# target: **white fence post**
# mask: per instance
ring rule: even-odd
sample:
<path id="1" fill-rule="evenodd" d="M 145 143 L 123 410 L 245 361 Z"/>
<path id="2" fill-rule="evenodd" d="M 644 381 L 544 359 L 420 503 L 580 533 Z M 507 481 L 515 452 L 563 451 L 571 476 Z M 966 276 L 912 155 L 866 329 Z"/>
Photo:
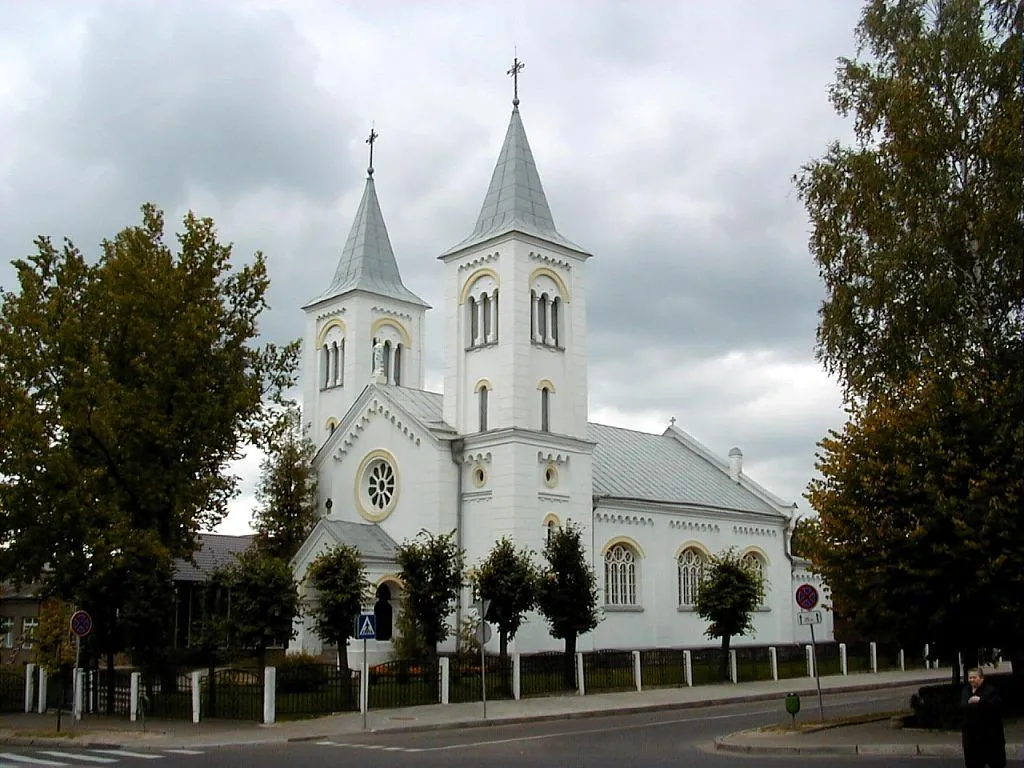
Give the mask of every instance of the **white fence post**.
<path id="1" fill-rule="evenodd" d="M 684 668 L 685 678 L 687 686 L 692 687 L 693 685 L 692 660 L 692 655 L 690 650 L 684 650 L 683 652 Z"/>
<path id="2" fill-rule="evenodd" d="M 637 692 L 642 692 L 642 679 L 641 656 L 641 652 L 637 650 L 632 651 L 633 659 L 633 669 L 635 685 Z"/>
<path id="3" fill-rule="evenodd" d="M 729 671 L 730 679 L 734 684 L 738 683 L 737 654 L 736 649 L 730 649 L 729 654 Z"/>
<path id="4" fill-rule="evenodd" d="M 848 655 L 846 643 L 840 643 L 839 646 L 840 661 L 841 675 L 848 675 Z"/>
<path id="5" fill-rule="evenodd" d="M 73 669 L 74 677 L 74 691 L 73 712 L 75 720 L 82 720 L 84 697 L 84 669 L 78 668 Z"/>
<path id="6" fill-rule="evenodd" d="M 582 652 L 576 652 L 576 669 L 578 688 L 578 692 L 580 696 L 585 696 L 584 657 Z"/>
<path id="7" fill-rule="evenodd" d="M 872 641 L 869 645 L 870 668 L 872 673 L 878 673 L 877 643 Z"/>
<path id="8" fill-rule="evenodd" d="M 47 709 L 47 685 L 48 679 L 47 670 L 40 666 L 39 675 L 38 698 L 38 706 L 37 710 L 39 714 L 44 714 Z"/>
<path id="9" fill-rule="evenodd" d="M 28 663 L 25 668 L 25 699 L 24 701 L 26 713 L 31 713 L 35 704 L 35 676 L 36 664 L 32 663 Z"/>
<path id="10" fill-rule="evenodd" d="M 265 667 L 264 672 L 263 723 L 269 725 L 275 723 L 276 713 L 276 667 Z"/>
<path id="11" fill-rule="evenodd" d="M 512 690 L 514 700 L 520 700 L 521 696 L 521 657 L 518 651 L 513 654 L 512 661 Z"/>
<path id="12" fill-rule="evenodd" d="M 924 646 L 924 660 L 926 669 L 931 669 L 931 663 L 929 659 L 929 650 L 930 652 L 929 644 L 926 643 Z"/>
<path id="13" fill-rule="evenodd" d="M 776 647 L 770 645 L 769 650 L 769 655 L 772 678 L 775 682 L 779 679 L 778 674 L 778 660 Z"/>
<path id="14" fill-rule="evenodd" d="M 805 646 L 807 676 L 812 678 L 815 676 L 815 672 L 813 662 L 813 647 L 809 644 Z"/>
<path id="15" fill-rule="evenodd" d="M 450 704 L 450 657 L 442 657 L 439 661 L 441 680 L 441 704 Z"/>
<path id="16" fill-rule="evenodd" d="M 190 673 L 191 681 L 192 720 L 194 724 L 199 724 L 201 715 L 201 671 L 194 671 Z"/>
<path id="17" fill-rule="evenodd" d="M 130 703 L 129 707 L 130 721 L 137 722 L 139 703 L 141 673 L 137 672 L 132 672 L 130 676 Z"/>
<path id="18" fill-rule="evenodd" d="M 898 662 L 900 671 L 906 671 L 905 651 L 901 648 L 898 653 Z"/>

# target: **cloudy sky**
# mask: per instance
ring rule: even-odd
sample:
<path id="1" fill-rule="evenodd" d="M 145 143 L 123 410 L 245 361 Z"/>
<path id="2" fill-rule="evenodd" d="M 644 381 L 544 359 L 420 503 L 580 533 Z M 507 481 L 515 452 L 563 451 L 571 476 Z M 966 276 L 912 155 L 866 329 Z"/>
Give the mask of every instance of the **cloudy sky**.
<path id="1" fill-rule="evenodd" d="M 138 218 L 139 204 L 154 201 L 176 222 L 188 208 L 214 218 L 241 258 L 261 249 L 268 257 L 273 284 L 263 334 L 282 342 L 302 334 L 301 305 L 330 279 L 362 191 L 370 124 L 381 134 L 375 152 L 377 190 L 406 285 L 436 308 L 427 314 L 427 388 L 441 390 L 441 268 L 435 257 L 471 232 L 508 122 L 512 85 L 505 75 L 516 49 L 526 64 L 519 83 L 522 115 L 557 226 L 596 255 L 588 265 L 590 411 L 595 421 L 660 432 L 671 419 L 718 453 L 741 446 L 748 475 L 807 512 L 802 494 L 813 473 L 816 440 L 843 421 L 839 391 L 814 362 L 814 335 L 822 288 L 807 249 L 807 219 L 791 183 L 792 173 L 850 130 L 826 101 L 838 56 L 854 54 L 853 31 L 861 6 L 852 0 L 747 0 L 446 2 L 441 0 L 287 2 L 0 0 L 0 287 L 14 287 L 11 259 L 28 255 L 35 235 L 68 236 L 86 251 Z M 244 489 L 220 531 L 247 531 L 258 456 L 239 463 Z"/>

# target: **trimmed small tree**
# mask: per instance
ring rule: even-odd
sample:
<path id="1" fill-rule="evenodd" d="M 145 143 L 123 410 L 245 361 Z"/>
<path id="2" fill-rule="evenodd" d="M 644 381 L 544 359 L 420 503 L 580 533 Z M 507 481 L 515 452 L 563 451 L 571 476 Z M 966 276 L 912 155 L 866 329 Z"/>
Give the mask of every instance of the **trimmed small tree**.
<path id="1" fill-rule="evenodd" d="M 593 569 L 588 565 L 580 527 L 571 522 L 562 527 L 552 531 L 542 552 L 547 564 L 539 576 L 537 584 L 537 606 L 549 625 L 551 636 L 565 641 L 565 667 L 566 683 L 571 686 L 574 679 L 574 661 L 578 636 L 595 628 L 599 622 L 597 582 Z"/>
<path id="2" fill-rule="evenodd" d="M 334 643 L 337 647 L 339 668 L 344 652 L 346 668 L 350 668 L 347 651 L 347 639 L 354 636 L 354 624 L 364 601 L 368 599 L 370 585 L 366 578 L 364 562 L 357 548 L 343 543 L 320 554 L 310 566 L 307 578 L 317 593 L 316 599 L 309 607 L 309 614 L 313 620 L 314 631 L 326 643 Z"/>
<path id="3" fill-rule="evenodd" d="M 397 557 L 401 578 L 405 586 L 405 605 L 411 620 L 422 634 L 430 661 L 436 658 L 438 644 L 452 635 L 452 629 L 446 622 L 453 609 L 463 583 L 464 551 L 455 544 L 453 532 L 435 535 L 423 529 L 416 539 L 404 543 L 398 547 Z"/>
<path id="4" fill-rule="evenodd" d="M 489 610 L 484 619 L 497 624 L 499 632 L 499 652 L 503 670 L 506 666 L 508 654 L 508 641 L 513 638 L 524 620 L 525 614 L 536 605 L 537 570 L 532 559 L 534 553 L 524 548 L 517 550 L 510 539 L 503 537 L 492 549 L 485 560 L 480 564 L 474 576 L 473 581 L 483 599 L 490 600 Z"/>
<path id="5" fill-rule="evenodd" d="M 710 622 L 704 634 L 711 639 L 720 638 L 722 642 L 721 676 L 724 680 L 728 678 L 728 653 L 732 636 L 752 636 L 754 632 L 752 614 L 763 601 L 765 596 L 766 580 L 760 572 L 744 562 L 733 548 L 710 558 L 704 569 L 703 576 L 698 586 L 694 608 L 697 614 Z"/>
<path id="6" fill-rule="evenodd" d="M 236 562 L 220 570 L 215 578 L 229 592 L 230 608 L 226 623 L 230 646 L 237 648 L 255 648 L 261 676 L 266 664 L 266 652 L 268 645 L 276 639 L 290 639 L 293 635 L 293 621 L 301 607 L 297 586 L 289 566 L 282 560 L 270 556 L 256 548 L 252 547 L 236 557 Z"/>

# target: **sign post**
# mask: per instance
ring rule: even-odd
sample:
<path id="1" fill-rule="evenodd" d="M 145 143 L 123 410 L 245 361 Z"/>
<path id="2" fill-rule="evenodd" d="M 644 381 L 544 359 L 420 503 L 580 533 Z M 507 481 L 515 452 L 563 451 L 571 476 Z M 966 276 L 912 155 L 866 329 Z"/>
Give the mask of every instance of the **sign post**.
<path id="1" fill-rule="evenodd" d="M 70 630 L 76 637 L 76 652 L 73 676 L 73 713 L 72 726 L 76 720 L 81 719 L 82 714 L 81 710 L 82 706 L 78 699 L 81 694 L 79 690 L 79 674 L 81 643 L 82 638 L 90 634 L 93 628 L 93 622 L 90 615 L 85 610 L 76 610 L 70 618 Z"/>
<path id="2" fill-rule="evenodd" d="M 357 621 L 357 638 L 363 640 L 363 654 L 362 675 L 360 683 L 360 696 L 365 697 L 361 703 L 361 707 L 363 714 L 363 729 L 367 730 L 367 714 L 369 706 L 369 684 L 368 669 L 367 640 L 376 638 L 376 618 L 374 613 L 361 613 Z"/>
<path id="3" fill-rule="evenodd" d="M 798 624 L 809 626 L 811 635 L 812 663 L 817 689 L 820 714 L 822 725 L 825 721 L 819 671 L 816 654 L 816 643 L 814 629 L 814 625 L 821 622 L 821 612 L 813 610 L 818 603 L 819 596 L 816 588 L 810 584 L 802 584 L 796 589 L 795 598 L 798 605 L 802 610 L 802 614 L 798 614 Z"/>

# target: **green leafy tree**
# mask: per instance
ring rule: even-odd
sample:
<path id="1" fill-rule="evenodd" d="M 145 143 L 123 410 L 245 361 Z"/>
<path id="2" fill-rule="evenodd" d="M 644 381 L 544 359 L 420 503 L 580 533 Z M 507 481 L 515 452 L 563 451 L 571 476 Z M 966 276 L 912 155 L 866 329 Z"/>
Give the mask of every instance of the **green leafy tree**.
<path id="1" fill-rule="evenodd" d="M 802 517 L 796 521 L 791 537 L 791 551 L 794 556 L 811 560 L 814 550 L 814 544 L 821 531 L 820 521 L 816 518 Z"/>
<path id="2" fill-rule="evenodd" d="M 570 522 L 558 529 L 552 530 L 543 550 L 546 565 L 540 572 L 537 583 L 537 606 L 547 621 L 551 636 L 565 641 L 565 670 L 566 682 L 571 685 L 574 678 L 574 659 L 579 635 L 593 630 L 599 622 L 597 583 L 596 575 L 588 563 L 580 527 Z"/>
<path id="3" fill-rule="evenodd" d="M 289 403 L 280 416 L 279 422 L 269 441 L 268 454 L 261 464 L 261 474 L 256 490 L 256 497 L 259 504 L 254 517 L 254 526 L 260 546 L 273 556 L 289 561 L 312 531 L 320 517 L 317 507 L 317 478 L 311 462 L 316 449 L 303 433 L 300 410 L 296 403 Z"/>
<path id="4" fill-rule="evenodd" d="M 397 560 L 405 590 L 405 611 L 422 636 L 430 661 L 436 657 L 438 644 L 452 635 L 448 620 L 458 598 L 463 583 L 464 551 L 455 544 L 453 532 L 446 534 L 433 534 L 423 529 L 416 539 L 398 545 Z"/>
<path id="5" fill-rule="evenodd" d="M 236 557 L 236 562 L 224 567 L 216 574 L 215 581 L 228 592 L 230 604 L 226 625 L 230 645 L 235 648 L 250 648 L 255 650 L 261 674 L 266 665 L 266 649 L 276 641 L 288 642 L 293 636 L 293 621 L 301 609 L 298 587 L 286 562 L 270 556 L 253 546 Z"/>
<path id="6" fill-rule="evenodd" d="M 882 395 L 856 410 L 842 432 L 833 432 L 820 443 L 818 469 L 821 477 L 811 483 L 806 497 L 819 514 L 820 532 L 812 544 L 812 560 L 831 588 L 838 617 L 846 617 L 863 635 L 900 642 L 906 646 L 939 642 L 961 652 L 966 663 L 977 656 L 977 648 L 1024 648 L 1024 479 L 1024 422 L 1006 416 L 1015 411 L 1006 388 L 979 389 L 976 382 L 939 379 L 918 381 L 891 395 Z"/>
<path id="7" fill-rule="evenodd" d="M 339 545 L 319 555 L 310 566 L 307 579 L 317 594 L 314 602 L 309 608 L 309 613 L 313 620 L 314 630 L 323 641 L 337 646 L 339 665 L 342 653 L 346 654 L 346 668 L 350 667 L 347 655 L 347 640 L 354 636 L 355 622 L 360 613 L 362 605 L 369 599 L 370 585 L 365 576 L 364 563 L 358 549 L 349 545 Z"/>
<path id="8" fill-rule="evenodd" d="M 721 675 L 724 680 L 728 677 L 728 654 L 732 636 L 750 636 L 754 635 L 753 614 L 765 599 L 766 581 L 760 571 L 745 563 L 734 550 L 730 549 L 711 557 L 704 566 L 702 578 L 698 584 L 694 607 L 695 612 L 710 623 L 704 634 L 711 639 L 721 638 L 722 648 Z"/>
<path id="9" fill-rule="evenodd" d="M 1009 3 L 975 0 L 869 0 L 857 28 L 858 59 L 841 58 L 830 99 L 840 115 L 854 118 L 854 145 L 831 144 L 822 158 L 807 164 L 794 180 L 812 222 L 810 248 L 826 287 L 818 334 L 818 354 L 828 371 L 838 375 L 850 398 L 863 398 L 900 388 L 913 374 L 966 375 L 982 367 L 1015 372 L 1020 383 L 1022 311 L 1020 275 L 1024 273 L 1022 231 L 1022 37 L 1013 31 Z"/>
<path id="10" fill-rule="evenodd" d="M 391 646 L 391 655 L 393 660 L 419 660 L 427 658 L 430 654 L 423 633 L 417 624 L 416 618 L 410 609 L 407 596 L 402 595 L 400 608 L 394 618 L 393 634 Z"/>
<path id="11" fill-rule="evenodd" d="M 161 573 L 175 556 L 191 557 L 199 530 L 208 530 L 221 520 L 237 483 L 225 470 L 246 443 L 260 442 L 268 422 L 268 408 L 292 382 L 298 344 L 281 349 L 255 343 L 268 284 L 264 257 L 233 269 L 231 247 L 218 241 L 212 220 L 187 215 L 174 249 L 165 242 L 163 215 L 150 204 L 142 208 L 142 221 L 104 242 L 98 259 L 87 258 L 69 241 L 59 250 L 47 237 L 37 239 L 35 254 L 15 262 L 18 290 L 3 293 L 0 314 L 0 488 L 0 575 L 16 582 L 35 582 L 46 572 L 48 587 L 65 600 L 91 599 L 111 612 L 128 611 L 130 595 L 116 573 L 137 573 L 156 565 L 151 559 L 127 563 L 129 552 L 155 555 L 158 549 L 134 547 L 129 532 L 144 532 L 160 544 Z"/>
<path id="12" fill-rule="evenodd" d="M 43 600 L 40 606 L 39 619 L 33 654 L 35 662 L 46 671 L 50 678 L 48 685 L 60 685 L 61 691 L 56 721 L 58 732 L 61 726 L 62 711 L 65 695 L 64 685 L 68 675 L 75 662 L 76 644 L 70 629 L 70 619 L 74 612 L 72 605 L 57 598 L 50 597 Z"/>
<path id="13" fill-rule="evenodd" d="M 499 652 L 503 669 L 508 656 L 508 641 L 514 638 L 526 615 L 536 604 L 537 571 L 530 551 L 524 548 L 517 550 L 510 539 L 503 537 L 493 548 L 475 572 L 473 581 L 481 597 L 490 601 L 489 610 L 484 620 L 497 624 L 499 634 Z"/>

